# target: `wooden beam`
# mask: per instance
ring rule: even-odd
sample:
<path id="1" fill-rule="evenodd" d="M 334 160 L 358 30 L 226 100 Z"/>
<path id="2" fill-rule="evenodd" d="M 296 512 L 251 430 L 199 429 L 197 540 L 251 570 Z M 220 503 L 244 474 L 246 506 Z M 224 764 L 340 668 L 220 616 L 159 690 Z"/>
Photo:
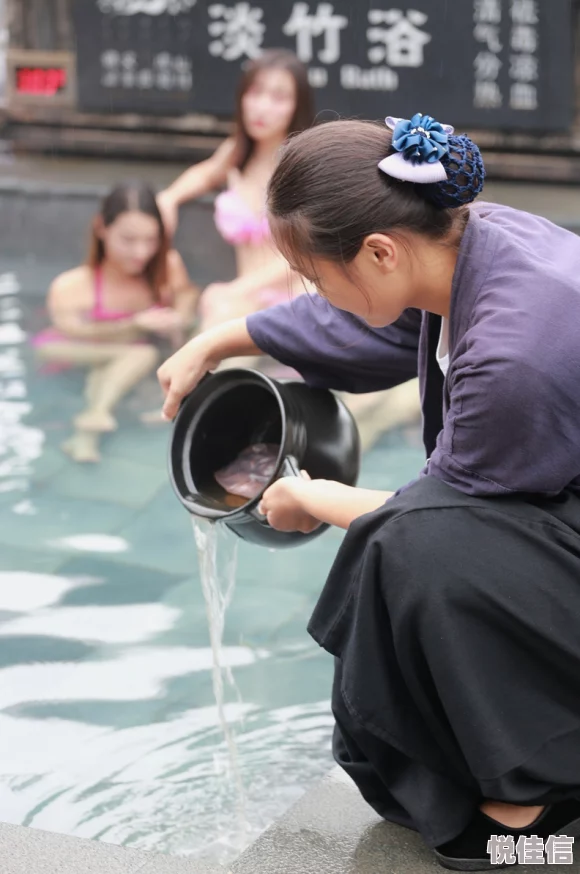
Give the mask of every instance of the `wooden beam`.
<path id="1" fill-rule="evenodd" d="M 144 158 L 192 161 L 202 156 L 208 156 L 222 143 L 224 138 L 159 132 L 106 131 L 99 129 L 80 129 L 76 127 L 52 127 L 40 125 L 20 124 L 11 123 L 8 127 L 5 134 L 9 139 L 15 152 L 29 152 L 59 154 L 79 154 L 95 156 Z"/>

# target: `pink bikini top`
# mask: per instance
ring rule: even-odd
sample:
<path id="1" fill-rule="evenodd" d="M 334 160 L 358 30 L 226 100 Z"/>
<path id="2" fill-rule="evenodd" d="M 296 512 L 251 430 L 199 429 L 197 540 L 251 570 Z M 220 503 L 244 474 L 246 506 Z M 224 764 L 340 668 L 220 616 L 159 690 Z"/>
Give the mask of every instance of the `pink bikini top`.
<path id="1" fill-rule="evenodd" d="M 103 298 L 103 273 L 101 267 L 97 267 L 95 271 L 95 293 L 94 304 L 91 316 L 92 320 L 101 322 L 112 321 L 118 321 L 131 318 L 135 316 L 135 312 L 111 310 L 107 309 L 104 305 Z"/>
<path id="2" fill-rule="evenodd" d="M 103 275 L 101 266 L 95 269 L 94 298 L 93 307 L 90 316 L 91 320 L 95 322 L 118 321 L 131 318 L 136 314 L 133 312 L 126 312 L 107 309 L 104 305 L 103 300 Z M 34 346 L 39 347 L 51 342 L 66 340 L 66 336 L 62 334 L 59 330 L 53 327 L 48 327 L 33 337 L 32 342 Z M 50 364 L 49 371 L 64 369 L 60 365 L 56 365 L 56 369 Z"/>
<path id="3" fill-rule="evenodd" d="M 220 194 L 215 200 L 215 223 L 218 230 L 226 241 L 233 245 L 248 244 L 259 245 L 269 238 L 270 234 L 268 222 L 265 215 L 257 216 L 234 189 L 228 189 Z"/>

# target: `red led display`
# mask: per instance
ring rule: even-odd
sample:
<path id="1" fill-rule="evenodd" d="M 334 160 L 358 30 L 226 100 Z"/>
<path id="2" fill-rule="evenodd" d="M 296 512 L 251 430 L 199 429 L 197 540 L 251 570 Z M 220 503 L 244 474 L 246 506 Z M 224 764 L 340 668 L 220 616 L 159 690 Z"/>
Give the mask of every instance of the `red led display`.
<path id="1" fill-rule="evenodd" d="M 67 71 L 63 68 L 55 68 L 21 67 L 16 69 L 16 91 L 21 94 L 39 95 L 48 96 L 54 96 L 61 92 L 66 88 L 67 82 Z"/>

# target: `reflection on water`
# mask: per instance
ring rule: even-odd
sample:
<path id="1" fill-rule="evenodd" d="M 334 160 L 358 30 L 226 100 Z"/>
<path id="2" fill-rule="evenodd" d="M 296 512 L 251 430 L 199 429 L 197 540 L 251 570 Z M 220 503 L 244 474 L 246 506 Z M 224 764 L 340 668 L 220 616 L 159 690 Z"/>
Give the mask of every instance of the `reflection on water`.
<path id="1" fill-rule="evenodd" d="M 5 664 L 0 673 L 0 735 L 2 739 L 0 814 L 5 820 L 173 853 L 188 853 L 227 862 L 302 793 L 303 787 L 328 767 L 328 743 L 331 721 L 326 702 L 275 708 L 232 702 L 223 704 L 222 714 L 206 692 L 198 707 L 190 704 L 208 683 L 198 683 L 197 676 L 210 678 L 216 662 L 211 647 L 152 645 L 152 641 L 175 624 L 181 611 L 161 604 L 146 605 L 63 607 L 62 601 L 95 582 L 93 578 L 73 580 L 62 576 L 5 572 L 0 575 L 0 609 L 4 618 L 0 631 Z M 270 660 L 297 663 L 312 656 L 307 645 L 274 652 L 268 648 L 223 645 L 218 662 L 228 672 L 262 667 Z M 60 636 L 69 646 L 75 641 L 98 645 L 93 657 L 67 660 L 55 647 Z M 171 683 L 181 678 L 192 688 L 189 700 L 172 701 Z M 232 737 L 223 734 L 223 725 L 236 726 L 235 773 L 232 780 Z M 152 704 L 151 717 L 141 720 L 130 708 L 146 702 Z M 37 661 L 37 648 L 42 641 L 50 661 Z M 239 820 L 240 786 L 244 787 L 243 829 Z"/>
<path id="2" fill-rule="evenodd" d="M 0 493 L 26 492 L 29 485 L 29 478 L 33 470 L 33 463 L 41 454 L 44 442 L 44 434 L 41 429 L 29 426 L 24 419 L 31 413 L 26 366 L 22 352 L 27 336 L 21 324 L 24 313 L 21 304 L 21 286 L 14 272 L 0 273 Z"/>
<path id="3" fill-rule="evenodd" d="M 166 473 L 167 428 L 141 426 L 137 416 L 158 404 L 159 394 L 154 379 L 141 386 L 120 413 L 120 430 L 103 441 L 103 462 L 95 468 L 73 464 L 58 448 L 82 402 L 83 375 L 73 371 L 53 375 L 38 373 L 27 343 L 0 345 L 0 379 L 25 378 L 28 412 L 16 424 L 42 438 L 29 441 L 25 464 L 21 450 L 0 446 L 0 820 L 164 852 L 197 855 L 227 863 L 240 851 L 236 785 L 229 778 L 230 751 L 220 727 L 212 679 L 214 660 L 190 520 L 171 492 Z M 342 535 L 333 530 L 297 550 L 269 551 L 240 542 L 236 588 L 226 611 L 220 660 L 223 669 L 232 673 L 236 688 L 225 682 L 223 718 L 235 731 L 248 830 L 243 841 L 250 842 L 330 767 L 331 716 L 328 703 L 333 661 L 309 639 L 305 627 Z M 412 478 L 423 462 L 416 432 L 392 435 L 365 458 L 361 486 L 391 489 Z M 39 326 L 35 289 L 23 288 L 18 299 L 21 326 L 30 331 Z"/>
<path id="4" fill-rule="evenodd" d="M 140 643 L 160 633 L 171 629 L 178 614 L 176 610 L 158 605 L 141 605 L 132 607 L 130 624 L 124 607 L 62 608 L 58 612 L 50 611 L 31 616 L 25 616 L 6 623 L 2 631 L 4 637 L 41 634 L 56 638 L 64 638 L 68 640 L 85 640 L 113 644 L 129 644 Z"/>
<path id="5" fill-rule="evenodd" d="M 128 549 L 128 544 L 123 538 L 101 534 L 86 534 L 82 535 L 71 535 L 52 542 L 51 546 L 55 548 L 70 549 L 87 552 L 102 553 L 108 553 L 123 552 Z"/>
<path id="6" fill-rule="evenodd" d="M 41 750 L 37 726 L 30 720 L 0 718 L 0 730 L 5 744 L 19 748 L 29 744 L 35 751 L 31 756 L 17 757 L 10 772 L 4 775 L 0 790 L 0 808 L 12 811 L 9 819 L 42 828 L 175 854 L 195 855 L 224 863 L 232 860 L 242 847 L 237 812 L 238 799 L 235 783 L 225 778 L 229 754 L 218 727 L 215 707 L 184 712 L 177 720 L 112 732 L 55 720 L 44 726 Z M 331 724 L 327 703 L 275 710 L 267 714 L 228 706 L 227 719 L 238 722 L 243 714 L 245 727 L 237 733 L 241 776 L 245 789 L 245 815 L 249 826 L 243 835 L 246 845 L 300 796 L 306 786 L 330 765 L 325 755 Z"/>

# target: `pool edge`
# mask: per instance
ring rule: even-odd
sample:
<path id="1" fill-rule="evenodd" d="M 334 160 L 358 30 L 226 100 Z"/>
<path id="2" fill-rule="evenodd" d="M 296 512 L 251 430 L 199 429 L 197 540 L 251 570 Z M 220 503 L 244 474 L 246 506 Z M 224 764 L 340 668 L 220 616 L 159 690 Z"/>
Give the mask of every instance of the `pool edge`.
<path id="1" fill-rule="evenodd" d="M 430 874 L 442 870 L 416 833 L 384 821 L 365 803 L 352 781 L 336 766 L 240 855 L 227 869 L 205 864 L 189 857 L 172 857 L 15 825 L 0 824 L 0 869 L 3 874 L 138 874 Z M 580 864 L 576 861 L 571 865 L 551 865 L 549 874 L 579 874 Z M 518 866 L 518 874 L 534 874 L 538 866 Z"/>
<path id="2" fill-rule="evenodd" d="M 310 790 L 285 814 L 259 837 L 232 865 L 230 874 L 432 874 L 443 871 L 417 833 L 384 821 L 364 801 L 348 776 L 340 768 L 336 767 Z M 578 874 L 580 870 L 579 850 L 576 846 L 576 858 L 572 865 L 549 865 L 550 874 Z M 538 865 L 517 865 L 518 874 L 537 874 Z"/>
<path id="3" fill-rule="evenodd" d="M 0 823 L 0 869 L 3 874 L 225 874 L 224 869 L 189 858 L 169 856 L 119 846 L 103 842 L 70 836 L 19 825 Z"/>

